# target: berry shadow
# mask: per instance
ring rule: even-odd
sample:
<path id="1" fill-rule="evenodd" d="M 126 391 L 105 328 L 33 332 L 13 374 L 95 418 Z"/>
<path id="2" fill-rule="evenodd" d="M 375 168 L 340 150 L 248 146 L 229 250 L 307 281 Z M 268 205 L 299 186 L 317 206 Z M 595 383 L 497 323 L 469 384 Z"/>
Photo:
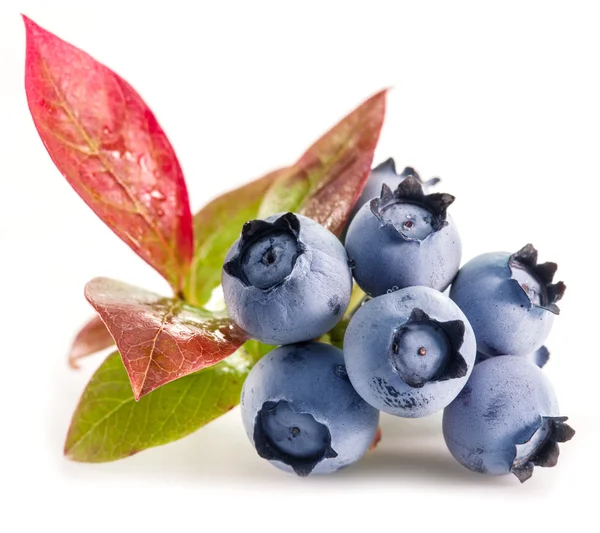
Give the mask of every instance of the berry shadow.
<path id="1" fill-rule="evenodd" d="M 363 488 L 365 481 L 373 481 L 396 487 L 425 488 L 432 485 L 501 489 L 510 486 L 513 490 L 518 483 L 512 476 L 484 476 L 471 472 L 458 464 L 446 449 L 441 431 L 441 415 L 437 414 L 423 419 L 409 420 L 383 415 L 381 421 L 383 436 L 381 443 L 357 463 L 332 475 L 312 476 L 302 479 L 279 470 L 260 459 L 248 441 L 239 421 L 239 409 L 235 410 L 190 436 L 165 446 L 153 448 L 123 460 L 101 464 L 72 463 L 61 458 L 60 467 L 69 477 L 111 483 L 116 481 L 141 480 L 162 485 L 209 485 L 216 488 L 226 488 L 234 486 L 262 485 L 269 490 L 329 490 L 334 487 L 352 490 Z"/>
<path id="2" fill-rule="evenodd" d="M 462 485 L 469 485 L 473 487 L 505 487 L 509 485 L 514 485 L 514 480 L 503 477 L 484 476 L 471 472 L 460 465 L 446 452 L 439 450 L 424 451 L 416 449 L 408 450 L 404 449 L 399 451 L 377 450 L 352 467 L 336 473 L 340 481 L 362 483 L 366 480 L 388 481 L 396 484 L 401 481 L 412 484 L 422 484 L 434 482 L 436 486 L 443 485 L 453 486 Z"/>
<path id="3" fill-rule="evenodd" d="M 461 485 L 477 487 L 505 487 L 516 483 L 512 476 L 484 476 L 470 471 L 459 464 L 446 449 L 441 429 L 441 412 L 432 416 L 419 419 L 404 419 L 381 414 L 382 440 L 375 450 L 368 452 L 364 458 L 354 465 L 336 473 L 335 477 L 345 484 L 352 483 L 360 484 L 367 480 L 373 480 L 396 483 L 427 484 L 432 483 L 451 486 Z"/>

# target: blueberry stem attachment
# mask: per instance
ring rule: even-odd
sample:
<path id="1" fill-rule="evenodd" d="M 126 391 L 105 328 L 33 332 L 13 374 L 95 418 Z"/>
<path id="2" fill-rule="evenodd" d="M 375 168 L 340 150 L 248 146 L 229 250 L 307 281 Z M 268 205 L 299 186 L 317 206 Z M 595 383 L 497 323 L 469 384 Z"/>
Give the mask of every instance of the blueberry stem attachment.
<path id="1" fill-rule="evenodd" d="M 223 266 L 224 271 L 231 276 L 236 278 L 247 287 L 253 286 L 264 291 L 270 291 L 284 283 L 293 269 L 297 259 L 306 249 L 299 238 L 300 228 L 300 222 L 294 213 L 286 213 L 272 222 L 258 219 L 246 222 L 243 227 L 237 248 L 237 253 L 228 261 Z M 248 267 L 256 269 L 256 265 L 262 265 L 260 271 L 261 277 L 254 276 L 246 270 Z M 276 264 L 280 258 L 282 255 L 287 264 L 287 268 L 278 269 Z M 253 264 L 247 265 L 249 261 L 257 259 L 252 255 L 258 253 L 260 260 Z M 282 246 L 294 250 L 287 256 Z M 270 245 L 266 246 L 266 240 L 270 241 Z M 276 249 L 278 240 L 280 249 Z"/>
<path id="2" fill-rule="evenodd" d="M 393 333 L 391 342 L 390 361 L 394 369 L 406 384 L 415 388 L 422 388 L 427 382 L 442 381 L 458 378 L 465 376 L 468 368 L 466 361 L 460 352 L 464 339 L 465 329 L 464 323 L 459 320 L 440 322 L 430 317 L 422 310 L 414 307 L 408 320 L 400 325 Z M 419 359 L 427 357 L 430 366 L 423 367 L 421 362 L 416 365 L 412 357 L 415 353 Z M 414 345 L 415 339 L 423 343 Z"/>
<path id="3" fill-rule="evenodd" d="M 307 477 L 322 460 L 337 457 L 337 453 L 331 446 L 331 434 L 327 426 L 315 420 L 311 414 L 299 412 L 289 402 L 283 401 L 268 401 L 264 403 L 261 409 L 257 414 L 254 425 L 254 442 L 259 456 L 265 459 L 279 461 L 291 467 L 294 472 L 301 477 Z M 278 409 L 283 409 L 288 418 L 292 412 L 296 423 L 308 429 L 308 446 L 310 450 L 308 454 L 302 454 L 298 452 L 292 453 L 290 448 L 277 443 L 273 436 L 273 431 L 278 431 L 279 439 L 283 438 L 281 431 L 283 426 L 283 435 L 288 431 L 284 426 L 269 425 L 270 418 L 277 416 Z M 295 425 L 289 428 L 288 441 L 299 439 L 303 434 L 301 428 Z M 281 423 L 285 425 L 288 419 L 286 417 Z M 317 438 L 317 441 L 310 442 L 312 438 Z"/>

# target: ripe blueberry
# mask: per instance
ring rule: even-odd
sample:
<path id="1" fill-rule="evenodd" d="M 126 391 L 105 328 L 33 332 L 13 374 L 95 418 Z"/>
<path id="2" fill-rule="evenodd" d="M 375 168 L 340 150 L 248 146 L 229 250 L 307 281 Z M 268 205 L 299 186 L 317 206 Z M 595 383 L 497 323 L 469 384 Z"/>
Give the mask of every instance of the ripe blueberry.
<path id="1" fill-rule="evenodd" d="M 349 377 L 356 390 L 369 404 L 378 409 L 397 416 L 414 418 L 426 416 L 441 410 L 453 400 L 465 384 L 474 365 L 476 346 L 474 334 L 465 316 L 451 300 L 436 290 L 425 287 L 412 287 L 374 298 L 362 305 L 351 319 L 344 337 L 344 356 Z"/>
<path id="2" fill-rule="evenodd" d="M 267 344 L 286 344 L 318 338 L 329 330 L 340 320 L 349 302 L 352 286 L 352 278 L 345 249 L 336 237 L 325 228 L 307 217 L 291 213 L 274 215 L 264 220 L 253 220 L 244 225 L 241 236 L 232 246 L 227 255 L 223 269 L 222 284 L 226 306 L 233 321 L 255 339 Z"/>
<path id="3" fill-rule="evenodd" d="M 268 354 L 252 369 L 244 384 L 241 399 L 241 407 L 244 426 L 247 434 L 260 456 L 279 468 L 304 476 L 314 473 L 330 473 L 357 461 L 368 449 L 377 431 L 379 413 L 360 398 L 350 383 L 345 369 L 342 351 L 330 345 L 316 342 L 307 342 L 279 347 Z"/>
<path id="4" fill-rule="evenodd" d="M 394 191 L 384 184 L 380 196 L 362 207 L 350 225 L 345 242 L 348 254 L 354 265 L 353 274 L 358 285 L 369 295 L 378 296 L 390 291 L 418 285 L 426 286 L 442 291 L 446 289 L 458 271 L 461 257 L 461 242 L 453 221 L 445 212 L 454 199 L 452 195 L 438 193 L 426 195 L 415 176 L 407 176 Z"/>
<path id="5" fill-rule="evenodd" d="M 575 432 L 565 422 L 568 417 L 560 417 L 557 400 L 551 384 L 542 371 L 535 364 L 523 357 L 497 356 L 484 361 L 476 365 L 467 384 L 458 396 L 444 411 L 443 428 L 444 437 L 451 454 L 464 466 L 474 471 L 493 475 L 514 473 L 522 483 L 531 477 L 534 466 L 552 467 L 556 465 L 559 453 L 558 443 L 570 440 Z"/>
<path id="6" fill-rule="evenodd" d="M 524 357 L 529 360 L 535 364 L 540 368 L 543 368 L 548 361 L 550 357 L 550 353 L 546 346 L 541 346 L 539 349 L 526 355 L 520 357 Z M 484 354 L 480 352 L 477 352 L 476 360 L 476 364 L 480 364 L 478 363 L 495 356 L 489 356 Z"/>
<path id="7" fill-rule="evenodd" d="M 560 312 L 557 303 L 563 295 L 566 287 L 563 282 L 551 283 L 558 265 L 554 263 L 537 264 L 537 250 L 529 243 L 516 253 L 499 252 L 487 253 L 476 257 L 465 264 L 460 270 L 451 288 L 450 296 L 463 311 L 473 326 L 477 340 L 479 351 L 486 355 L 526 355 L 540 348 L 549 334 L 554 318 Z"/>

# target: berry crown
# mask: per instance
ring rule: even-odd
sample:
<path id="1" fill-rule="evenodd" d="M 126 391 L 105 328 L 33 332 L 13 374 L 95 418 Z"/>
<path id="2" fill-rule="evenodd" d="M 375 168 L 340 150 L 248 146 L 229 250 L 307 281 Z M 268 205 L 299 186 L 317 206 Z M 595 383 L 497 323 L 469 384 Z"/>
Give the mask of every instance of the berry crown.
<path id="1" fill-rule="evenodd" d="M 540 422 L 538 426 L 534 428 L 532 435 L 521 443 L 516 445 L 516 452 L 523 447 L 527 447 L 536 430 L 543 424 L 547 424 L 548 428 L 548 435 L 544 443 L 529 460 L 521 464 L 515 459 L 512 466 L 511 471 L 519 480 L 522 483 L 529 479 L 533 474 L 534 466 L 548 467 L 552 467 L 556 466 L 559 454 L 559 448 L 558 444 L 570 441 L 576 432 L 566 422 L 569 418 L 565 416 L 559 417 L 554 417 L 540 416 Z"/>
<path id="2" fill-rule="evenodd" d="M 450 343 L 452 352 L 448 362 L 435 377 L 427 381 L 446 381 L 452 379 L 464 377 L 468 371 L 468 366 L 460 351 L 464 341 L 465 329 L 464 322 L 460 320 L 455 320 L 442 322 L 434 319 L 420 308 L 414 308 L 405 324 L 398 328 L 394 333 L 391 349 L 394 354 L 398 354 L 398 348 L 401 338 L 404 334 L 406 325 L 419 324 L 435 325 L 441 328 L 445 333 Z M 405 375 L 401 378 L 412 387 L 419 388 L 425 385 L 426 381 L 408 381 Z"/>
<path id="3" fill-rule="evenodd" d="M 279 217 L 272 222 L 259 219 L 248 221 L 243 226 L 235 255 L 228 261 L 224 263 L 223 268 L 226 273 L 238 279 L 246 286 L 252 285 L 248 280 L 242 266 L 242 262 L 245 252 L 259 239 L 270 234 L 277 233 L 286 233 L 292 236 L 297 244 L 297 248 L 296 257 L 306 250 L 299 237 L 300 233 L 300 222 L 298 218 L 294 213 L 288 212 Z"/>
<path id="4" fill-rule="evenodd" d="M 509 257 L 508 265 L 512 272 L 514 268 L 523 267 L 539 281 L 544 291 L 543 298 L 540 307 L 545 309 L 557 315 L 561 312 L 556 303 L 563 297 L 566 290 L 566 286 L 564 282 L 560 281 L 556 283 L 552 283 L 555 274 L 557 270 L 557 264 L 552 262 L 547 262 L 538 264 L 538 253 L 532 244 L 528 244 Z"/>
<path id="5" fill-rule="evenodd" d="M 447 219 L 447 208 L 454 202 L 455 197 L 446 193 L 439 193 L 425 194 L 419 178 L 410 173 L 398 186 L 393 192 L 388 185 L 383 184 L 379 199 L 375 198 L 370 201 L 370 207 L 373 214 L 381 220 L 383 211 L 388 207 L 397 203 L 408 203 L 420 206 L 428 210 L 433 216 L 433 231 L 435 232 L 440 230 L 448 224 Z"/>

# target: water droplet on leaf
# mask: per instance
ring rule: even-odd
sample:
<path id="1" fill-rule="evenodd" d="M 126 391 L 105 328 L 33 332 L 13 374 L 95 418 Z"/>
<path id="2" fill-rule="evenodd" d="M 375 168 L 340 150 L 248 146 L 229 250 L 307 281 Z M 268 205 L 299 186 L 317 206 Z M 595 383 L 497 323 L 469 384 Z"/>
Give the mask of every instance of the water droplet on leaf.
<path id="1" fill-rule="evenodd" d="M 151 169 L 149 167 L 150 161 L 147 159 L 149 159 L 146 155 L 142 155 L 144 156 L 140 157 L 139 162 L 140 167 L 143 172 L 147 172 Z"/>
<path id="2" fill-rule="evenodd" d="M 166 199 L 165 194 L 158 190 L 153 190 L 150 192 L 150 196 L 155 199 L 159 201 L 163 201 Z"/>

